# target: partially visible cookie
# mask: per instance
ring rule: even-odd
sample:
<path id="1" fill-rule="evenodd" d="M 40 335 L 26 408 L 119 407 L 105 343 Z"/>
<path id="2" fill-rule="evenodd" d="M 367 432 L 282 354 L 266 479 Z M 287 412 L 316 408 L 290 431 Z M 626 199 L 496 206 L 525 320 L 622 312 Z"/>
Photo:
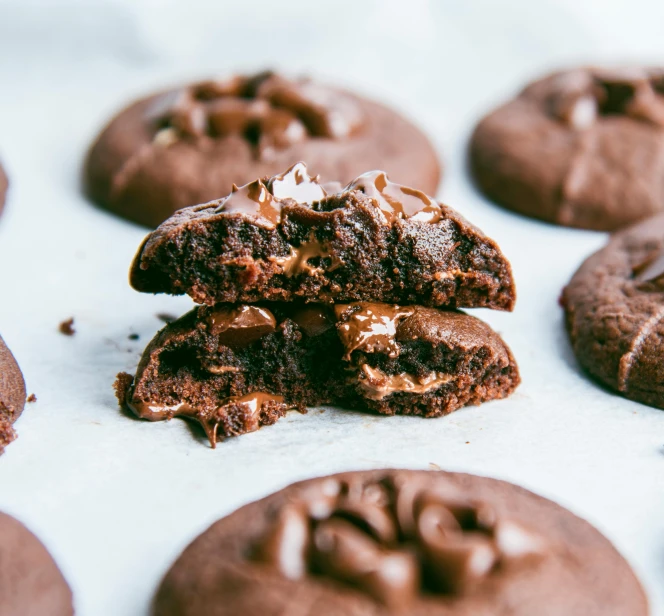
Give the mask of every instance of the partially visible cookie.
<path id="1" fill-rule="evenodd" d="M 300 482 L 242 508 L 220 520 L 189 545 L 164 578 L 155 598 L 153 616 L 250 616 L 278 615 L 318 616 L 647 616 L 647 600 L 632 570 L 607 539 L 586 522 L 556 504 L 510 483 L 471 475 L 428 471 L 383 470 L 346 473 Z"/>
<path id="2" fill-rule="evenodd" d="M 131 267 L 130 282 L 136 290 L 155 293 L 188 294 L 198 303 L 277 301 L 345 302 L 368 301 L 453 307 L 484 307 L 511 311 L 517 297 L 510 264 L 495 243 L 453 209 L 435 201 L 420 190 L 392 182 L 383 171 L 368 172 L 352 180 L 346 187 L 322 185 L 316 177 L 309 177 L 305 163 L 298 163 L 285 172 L 238 187 L 222 199 L 179 211 L 145 239 Z"/>
<path id="3" fill-rule="evenodd" d="M 86 191 L 93 200 L 117 214 L 153 228 L 180 208 L 206 202 L 229 193 L 234 182 L 238 187 L 259 177 L 272 176 L 300 160 L 305 160 L 320 173 L 323 181 L 339 181 L 346 183 L 367 169 L 378 168 L 387 170 L 395 180 L 434 195 L 440 179 L 440 167 L 433 147 L 421 131 L 397 113 L 379 104 L 344 91 L 307 80 L 292 80 L 267 72 L 256 75 L 196 83 L 145 98 L 132 104 L 109 123 L 90 150 L 84 169 Z"/>
<path id="4" fill-rule="evenodd" d="M 0 335 L 0 455 L 4 450 L 5 446 L 15 440 L 16 434 L 13 428 L 13 424 L 21 414 L 25 405 L 26 397 L 25 384 L 22 373 L 14 357 Z"/>
<path id="5" fill-rule="evenodd" d="M 74 614 L 71 590 L 55 562 L 41 542 L 22 524 L 10 516 L 0 512 L 0 613 L 4 616 L 70 616 Z"/>
<path id="6" fill-rule="evenodd" d="M 8 186 L 8 179 L 4 170 L 0 163 L 0 215 L 4 208 Z"/>
<path id="7" fill-rule="evenodd" d="M 384 414 L 410 414 L 434 417 L 445 415 L 463 406 L 507 397 L 519 384 L 519 372 L 509 348 L 491 328 L 477 318 L 461 313 L 421 307 L 359 302 L 334 306 L 279 304 L 201 306 L 164 328 L 146 348 L 134 378 L 121 373 L 116 384 L 119 401 L 141 418 L 156 421 L 181 416 L 202 424 L 213 446 L 222 438 L 242 434 L 276 422 L 289 409 L 329 404 L 378 412 Z"/>
<path id="8" fill-rule="evenodd" d="M 565 226 L 602 230 L 615 230 L 664 210 L 664 69 L 624 69 L 580 68 L 555 73 L 529 85 L 517 97 L 484 118 L 475 129 L 471 144 L 471 164 L 477 184 L 489 198 L 506 207 L 528 216 Z"/>
<path id="9" fill-rule="evenodd" d="M 566 314 L 567 327 L 572 346 L 581 366 L 605 385 L 627 397 L 660 408 L 664 408 L 664 213 L 615 234 L 606 247 L 589 257 L 581 266 L 563 292 L 562 301 Z"/>

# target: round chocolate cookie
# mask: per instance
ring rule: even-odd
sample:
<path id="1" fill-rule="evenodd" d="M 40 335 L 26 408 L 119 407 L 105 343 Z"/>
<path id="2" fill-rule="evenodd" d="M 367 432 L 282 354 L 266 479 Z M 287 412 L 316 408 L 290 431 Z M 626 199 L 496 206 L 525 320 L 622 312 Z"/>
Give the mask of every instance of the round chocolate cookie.
<path id="1" fill-rule="evenodd" d="M 18 418 L 22 412 L 26 401 L 26 390 L 22 373 L 14 357 L 0 335 L 0 454 L 4 451 L 4 447 L 14 440 L 16 435 L 12 425 Z"/>
<path id="2" fill-rule="evenodd" d="M 4 208 L 8 186 L 8 179 L 4 170 L 0 163 L 0 215 Z"/>
<path id="3" fill-rule="evenodd" d="M 607 70 L 595 68 L 581 68 L 556 73 L 529 85 L 518 96 L 483 119 L 476 128 L 471 144 L 471 163 L 476 182 L 489 198 L 506 207 L 528 216 L 565 226 L 601 230 L 614 230 L 664 210 L 664 69 L 637 69 Z"/>
<path id="4" fill-rule="evenodd" d="M 347 473 L 298 483 L 241 509 L 214 524 L 185 550 L 161 583 L 154 605 L 154 616 L 316 615 L 337 616 L 534 616 L 645 616 L 649 611 L 644 593 L 627 563 L 597 530 L 565 509 L 512 484 L 471 475 L 440 472 L 383 470 Z"/>
<path id="5" fill-rule="evenodd" d="M 303 80 L 295 81 L 267 72 L 253 76 L 238 76 L 229 80 L 201 82 L 148 97 L 131 105 L 109 123 L 90 150 L 84 171 L 87 194 L 96 202 L 119 215 L 148 226 L 156 226 L 180 208 L 213 200 L 229 193 L 234 184 L 240 186 L 261 177 L 273 175 L 303 159 L 320 173 L 323 181 L 349 181 L 367 169 L 384 168 L 398 182 L 435 194 L 440 179 L 440 168 L 433 147 L 421 132 L 398 114 L 379 104 L 356 96 L 348 92 Z"/>
<path id="6" fill-rule="evenodd" d="M 0 512 L 0 614 L 8 616 L 73 616 L 72 595 L 71 590 L 51 556 L 41 542 L 22 524 L 10 516 Z"/>
<path id="7" fill-rule="evenodd" d="M 664 409 L 664 213 L 615 234 L 606 247 L 594 254 L 585 261 L 564 290 L 561 300 L 566 312 L 567 327 L 573 349 L 581 366 L 605 385 L 627 397 Z"/>

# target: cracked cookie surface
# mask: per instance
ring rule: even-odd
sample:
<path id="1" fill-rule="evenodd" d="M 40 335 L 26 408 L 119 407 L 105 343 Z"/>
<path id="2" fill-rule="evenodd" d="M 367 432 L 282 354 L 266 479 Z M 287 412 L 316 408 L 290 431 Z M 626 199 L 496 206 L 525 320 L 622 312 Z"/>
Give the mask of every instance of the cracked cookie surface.
<path id="1" fill-rule="evenodd" d="M 561 301 L 565 309 L 567 328 L 573 349 L 581 366 L 603 384 L 629 398 L 664 409 L 664 213 L 615 234 L 604 248 L 589 257 L 581 266 L 562 293 Z"/>
<path id="2" fill-rule="evenodd" d="M 554 73 L 527 86 L 516 98 L 489 114 L 476 127 L 470 146 L 472 170 L 478 186 L 490 199 L 521 214 L 565 226 L 609 231 L 618 229 L 664 210 L 664 69 L 631 68 L 624 69 L 580 68 Z"/>

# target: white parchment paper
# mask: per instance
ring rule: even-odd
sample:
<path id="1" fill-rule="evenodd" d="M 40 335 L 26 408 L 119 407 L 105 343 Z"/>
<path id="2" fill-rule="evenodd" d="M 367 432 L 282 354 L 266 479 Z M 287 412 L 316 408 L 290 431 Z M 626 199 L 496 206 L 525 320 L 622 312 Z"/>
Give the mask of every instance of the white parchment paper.
<path id="1" fill-rule="evenodd" d="M 482 114 L 543 70 L 576 62 L 641 59 L 664 62 L 664 4 L 642 0 L 626 2 L 529 0 L 272 2 L 0 0 L 0 155 L 12 180 L 9 203 L 0 223 L 0 331 L 22 365 L 29 391 L 38 395 L 16 426 L 20 437 L 0 460 L 0 508 L 19 517 L 45 541 L 73 587 L 78 614 L 86 616 L 145 616 L 158 581 L 186 544 L 218 517 L 295 480 L 342 470 L 387 467 L 436 468 L 474 472 L 514 481 L 563 504 L 601 529 L 629 559 L 646 586 L 655 615 L 664 615 L 664 413 L 614 396 L 587 380 L 577 369 L 562 327 L 558 293 L 582 260 L 606 241 L 603 234 L 562 229 L 524 219 L 491 205 L 474 190 L 465 173 L 465 145 L 472 127 Z M 187 298 L 140 295 L 127 286 L 127 269 L 145 230 L 92 207 L 79 193 L 79 167 L 86 147 L 109 115 L 133 97 L 181 79 L 267 67 L 313 74 L 389 102 L 427 129 L 446 163 L 446 177 L 439 196 L 497 240 L 513 264 L 520 298 L 514 314 L 480 312 L 509 342 L 522 370 L 523 384 L 510 399 L 463 410 L 445 419 L 384 418 L 346 411 L 313 409 L 306 415 L 291 414 L 275 426 L 223 443 L 214 451 L 182 421 L 154 424 L 133 420 L 118 409 L 111 386 L 117 371 L 134 369 L 143 348 L 161 325 L 157 312 L 183 313 L 192 306 Z M 58 334 L 59 321 L 74 316 L 76 336 Z"/>

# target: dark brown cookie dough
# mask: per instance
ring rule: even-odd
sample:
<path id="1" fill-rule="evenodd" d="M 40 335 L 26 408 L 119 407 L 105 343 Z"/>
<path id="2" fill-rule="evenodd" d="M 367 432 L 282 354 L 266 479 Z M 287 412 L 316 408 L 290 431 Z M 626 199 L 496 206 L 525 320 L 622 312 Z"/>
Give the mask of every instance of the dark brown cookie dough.
<path id="1" fill-rule="evenodd" d="M 3 449 L 17 437 L 12 425 L 21 414 L 25 406 L 26 396 L 25 384 L 22 373 L 14 357 L 0 335 L 0 455 L 5 450 Z"/>
<path id="2" fill-rule="evenodd" d="M 72 604 L 72 593 L 56 564 L 42 543 L 24 526 L 12 517 L 0 512 L 0 613 L 4 616 L 72 616 L 74 612 Z"/>
<path id="3" fill-rule="evenodd" d="M 0 163 L 0 215 L 4 208 L 8 186 L 8 179 L 4 170 Z"/>
<path id="4" fill-rule="evenodd" d="M 347 187 L 323 186 L 309 176 L 303 163 L 298 163 L 286 172 L 242 186 L 223 199 L 179 211 L 145 239 L 135 259 L 130 276 L 132 286 L 142 292 L 188 294 L 198 303 L 306 300 L 317 302 L 378 301 L 453 307 L 485 307 L 511 311 L 516 296 L 510 264 L 493 241 L 449 207 L 438 203 L 422 192 L 391 182 L 384 172 L 374 171 L 357 177 Z"/>
<path id="5" fill-rule="evenodd" d="M 626 616 L 647 616 L 648 608 L 644 593 L 628 564 L 599 531 L 560 506 L 510 483 L 471 475 L 444 472 L 383 470 L 348 473 L 298 483 L 242 508 L 214 524 L 185 550 L 164 578 L 155 599 L 153 616 L 233 616 L 238 615 L 359 616 Z"/>
<path id="6" fill-rule="evenodd" d="M 627 397 L 664 409 L 664 213 L 615 234 L 606 247 L 594 254 L 586 260 L 563 291 L 562 302 L 566 313 L 567 327 L 573 349 L 582 367 L 605 385 Z"/>
<path id="7" fill-rule="evenodd" d="M 426 137 L 409 122 L 388 108 L 345 91 L 304 80 L 293 81 L 268 72 L 258 75 L 198 83 L 152 96 L 135 103 L 123 111 L 106 127 L 90 150 L 84 172 L 87 193 L 97 203 L 126 218 L 154 227 L 183 207 L 206 202 L 229 193 L 233 184 L 243 185 L 258 177 L 271 176 L 301 160 L 305 160 L 320 173 L 323 180 L 347 182 L 367 169 L 385 168 L 396 181 L 435 193 L 439 183 L 440 169 L 435 152 Z"/>
<path id="8" fill-rule="evenodd" d="M 664 210 L 664 69 L 633 69 L 613 70 L 594 68 L 581 68 L 555 73 L 529 85 L 516 98 L 484 118 L 476 128 L 471 145 L 471 163 L 476 182 L 489 198 L 506 207 L 528 216 L 566 226 L 600 230 L 615 230 Z"/>
<path id="9" fill-rule="evenodd" d="M 416 306 L 403 307 L 369 302 L 334 306 L 281 304 L 199 307 L 163 329 L 148 346 L 138 367 L 135 379 L 124 373 L 119 376 L 116 386 L 119 400 L 141 418 L 156 421 L 181 416 L 201 423 L 213 445 L 224 437 L 238 435 L 275 422 L 289 409 L 332 403 L 349 408 L 367 409 L 384 414 L 411 414 L 433 417 L 445 415 L 463 406 L 508 396 L 519 383 L 519 371 L 508 347 L 488 325 L 469 315 Z"/>

